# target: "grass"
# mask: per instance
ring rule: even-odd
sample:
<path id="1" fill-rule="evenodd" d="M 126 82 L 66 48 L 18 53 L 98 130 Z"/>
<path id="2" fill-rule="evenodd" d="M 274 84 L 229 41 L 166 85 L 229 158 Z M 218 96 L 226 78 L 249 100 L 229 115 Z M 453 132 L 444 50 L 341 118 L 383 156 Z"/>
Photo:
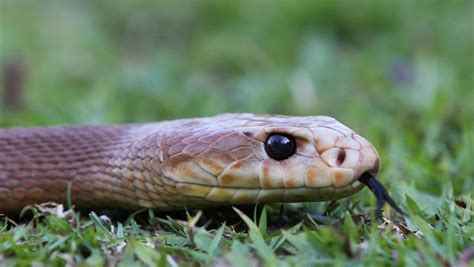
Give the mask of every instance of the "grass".
<path id="1" fill-rule="evenodd" d="M 137 218 L 130 216 L 127 220 L 111 222 L 106 216 L 99 216 L 94 212 L 81 215 L 71 210 L 61 213 L 55 207 L 37 212 L 33 219 L 20 225 L 5 220 L 2 226 L 0 241 L 3 260 L 6 265 L 25 265 L 46 263 L 50 265 L 78 264 L 82 266 L 101 266 L 105 263 L 122 266 L 141 265 L 158 266 L 168 265 L 175 266 L 214 265 L 221 266 L 312 266 L 316 265 L 405 266 L 425 265 L 436 266 L 461 266 L 468 263 L 469 252 L 468 246 L 473 243 L 474 229 L 472 218 L 472 200 L 468 195 L 454 202 L 451 193 L 448 189 L 440 199 L 439 206 L 432 205 L 428 211 L 422 209 L 414 199 L 407 197 L 406 202 L 411 217 L 376 220 L 367 213 L 361 211 L 359 205 L 349 207 L 343 204 L 328 210 L 326 204 L 327 218 L 310 212 L 312 208 L 319 209 L 321 205 L 308 204 L 307 208 L 286 207 L 285 214 L 292 214 L 292 220 L 284 223 L 276 210 L 264 208 L 254 218 L 234 208 L 240 219 L 228 224 L 219 219 L 210 225 L 210 219 L 202 219 L 202 211 L 187 216 L 185 220 L 158 217 L 151 211 L 146 211 Z M 230 211 L 224 213 L 228 219 Z"/>
<path id="2" fill-rule="evenodd" d="M 279 113 L 293 115 L 323 114 L 333 116 L 357 131 L 373 143 L 380 153 L 382 166 L 379 179 L 410 216 L 403 218 L 386 207 L 383 218 L 376 220 L 373 216 L 374 198 L 366 189 L 355 196 L 337 202 L 276 205 L 248 209 L 242 213 L 228 207 L 218 211 L 194 211 L 165 214 L 146 210 L 134 215 L 110 220 L 98 213 L 79 211 L 60 212 L 54 207 L 29 208 L 24 219 L 0 217 L 0 265 L 28 266 L 32 265 L 129 266 L 134 263 L 152 266 L 174 265 L 255 266 L 334 266 L 472 266 L 474 250 L 473 198 L 474 178 L 474 90 L 473 77 L 474 7 L 471 1 L 450 2 L 337 1 L 275 2 L 200 1 L 177 5 L 170 1 L 156 3 L 149 1 L 42 3 L 30 1 L 0 1 L 0 65 L 7 66 L 9 62 L 19 62 L 24 76 L 23 106 L 15 109 L 0 108 L 0 127 L 61 124 L 137 122 L 210 115 L 227 112 Z"/>

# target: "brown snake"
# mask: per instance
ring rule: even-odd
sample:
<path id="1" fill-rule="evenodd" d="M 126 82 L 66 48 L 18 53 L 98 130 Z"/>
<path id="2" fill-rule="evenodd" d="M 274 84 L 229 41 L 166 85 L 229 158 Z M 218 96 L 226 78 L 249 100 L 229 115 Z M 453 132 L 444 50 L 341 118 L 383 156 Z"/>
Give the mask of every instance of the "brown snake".
<path id="1" fill-rule="evenodd" d="M 121 209 L 134 210 L 144 208 L 153 208 L 159 210 L 174 210 L 186 207 L 203 208 L 221 205 L 281 202 L 322 201 L 345 198 L 359 191 L 366 183 L 378 198 L 378 211 L 385 200 L 399 212 L 398 208 L 383 187 L 375 178 L 379 165 L 379 157 L 373 146 L 365 139 L 331 117 L 321 116 L 296 117 L 244 114 L 224 114 L 213 117 L 159 122 L 155 123 L 107 126 L 75 126 L 65 127 L 0 129 L 0 213 L 17 213 L 26 205 L 51 201 L 65 204 L 69 185 L 71 189 L 71 200 L 75 207 L 89 209 Z"/>

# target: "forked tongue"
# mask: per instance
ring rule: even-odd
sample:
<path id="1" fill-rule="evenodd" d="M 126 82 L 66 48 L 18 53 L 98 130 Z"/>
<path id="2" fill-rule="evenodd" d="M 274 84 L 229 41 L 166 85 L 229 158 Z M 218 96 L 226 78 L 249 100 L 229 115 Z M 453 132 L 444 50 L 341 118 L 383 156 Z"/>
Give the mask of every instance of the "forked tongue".
<path id="1" fill-rule="evenodd" d="M 380 217 L 384 203 L 387 202 L 394 210 L 405 216 L 408 215 L 398 207 L 398 206 L 388 193 L 382 184 L 373 176 L 366 171 L 359 179 L 359 181 L 369 187 L 369 188 L 374 194 L 377 200 L 376 209 L 376 217 Z"/>

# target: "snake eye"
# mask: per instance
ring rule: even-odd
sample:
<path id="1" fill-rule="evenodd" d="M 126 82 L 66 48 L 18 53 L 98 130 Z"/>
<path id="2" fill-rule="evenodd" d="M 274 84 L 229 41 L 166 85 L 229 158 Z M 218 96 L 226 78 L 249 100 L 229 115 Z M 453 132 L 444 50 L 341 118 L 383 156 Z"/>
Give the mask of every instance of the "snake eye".
<path id="1" fill-rule="evenodd" d="M 268 155 L 272 158 L 276 160 L 283 160 L 288 158 L 295 153 L 296 149 L 296 143 L 294 139 L 290 136 L 278 134 L 273 134 L 268 137 L 265 142 L 265 150 Z"/>

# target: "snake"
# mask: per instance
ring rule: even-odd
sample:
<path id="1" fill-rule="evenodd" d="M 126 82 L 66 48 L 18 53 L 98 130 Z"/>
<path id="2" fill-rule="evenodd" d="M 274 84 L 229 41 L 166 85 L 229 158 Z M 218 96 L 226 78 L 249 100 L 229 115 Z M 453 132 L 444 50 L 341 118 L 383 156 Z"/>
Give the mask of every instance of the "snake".
<path id="1" fill-rule="evenodd" d="M 328 201 L 349 197 L 367 186 L 377 198 L 377 210 L 379 214 L 385 202 L 389 204 L 397 211 L 403 213 L 376 177 L 379 171 L 379 154 L 370 142 L 332 117 L 316 116 L 253 115 L 249 113 L 229 114 L 210 117 L 183 119 L 138 124 L 61 126 L 14 128 L 0 129 L 0 213 L 17 214 L 26 206 L 44 202 L 71 203 L 79 209 L 106 209 L 137 210 L 148 208 L 160 211 L 169 211 L 190 208 L 202 209 L 228 205 Z"/>

